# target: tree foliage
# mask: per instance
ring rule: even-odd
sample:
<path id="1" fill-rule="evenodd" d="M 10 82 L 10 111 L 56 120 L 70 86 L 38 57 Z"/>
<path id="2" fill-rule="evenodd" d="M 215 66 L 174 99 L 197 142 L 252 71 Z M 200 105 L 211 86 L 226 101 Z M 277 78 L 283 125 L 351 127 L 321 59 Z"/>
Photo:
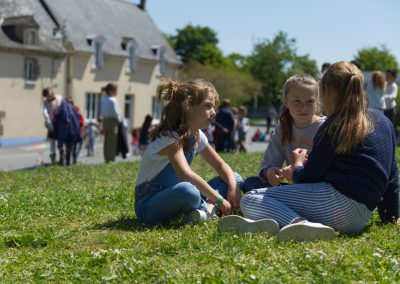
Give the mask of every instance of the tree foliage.
<path id="1" fill-rule="evenodd" d="M 357 55 L 353 58 L 359 62 L 363 70 L 368 71 L 379 70 L 384 71 L 390 68 L 398 69 L 398 64 L 396 59 L 384 45 L 379 48 L 375 47 L 367 48 L 360 49 L 357 53 Z"/>
<path id="2" fill-rule="evenodd" d="M 259 95 L 261 88 L 261 84 L 257 81 L 253 79 L 251 75 L 235 70 L 224 69 L 209 65 L 203 65 L 198 62 L 192 61 L 192 62 L 185 64 L 178 74 L 181 81 L 191 80 L 197 78 L 201 78 L 211 82 L 218 91 L 220 98 L 229 98 L 234 105 L 239 105 L 250 101 L 255 95 Z"/>
<path id="3" fill-rule="evenodd" d="M 217 47 L 218 41 L 215 31 L 208 27 L 205 27 L 188 25 L 181 29 L 177 29 L 177 32 L 175 36 L 171 36 L 170 38 L 173 43 L 176 53 L 181 56 L 183 62 L 186 63 L 192 60 L 196 60 L 202 63 L 207 63 L 208 57 L 206 56 L 211 56 L 214 60 L 218 61 L 218 59 L 222 54 Z"/>
<path id="4" fill-rule="evenodd" d="M 289 38 L 287 34 L 283 32 L 279 32 L 272 40 L 265 40 L 256 44 L 252 53 L 248 60 L 249 69 L 254 78 L 255 78 L 261 82 L 263 86 L 263 103 L 273 103 L 277 101 L 281 92 L 282 87 L 286 79 L 295 73 L 307 73 L 315 76 L 319 72 L 315 61 L 309 58 L 308 55 L 300 56 L 296 55 L 296 40 L 292 38 Z"/>

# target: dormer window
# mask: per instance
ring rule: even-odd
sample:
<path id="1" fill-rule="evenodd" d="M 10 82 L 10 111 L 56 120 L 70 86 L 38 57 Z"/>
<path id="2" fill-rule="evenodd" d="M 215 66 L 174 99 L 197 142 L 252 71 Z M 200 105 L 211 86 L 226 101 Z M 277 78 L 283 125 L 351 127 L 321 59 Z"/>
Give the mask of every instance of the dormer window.
<path id="1" fill-rule="evenodd" d="M 137 69 L 138 56 L 137 53 L 138 45 L 136 40 L 132 38 L 123 38 L 123 40 L 121 44 L 122 49 L 127 51 L 128 54 L 128 58 L 126 64 L 126 71 L 129 73 L 135 73 Z"/>
<path id="2" fill-rule="evenodd" d="M 31 45 L 36 45 L 38 42 L 38 34 L 36 29 L 25 29 L 24 32 L 24 44 Z"/>
<path id="3" fill-rule="evenodd" d="M 103 46 L 105 41 L 105 37 L 99 36 L 93 35 L 95 36 L 88 36 L 87 39 L 87 43 L 93 48 L 92 65 L 92 69 L 99 69 L 103 68 L 104 64 L 104 59 Z"/>
<path id="4" fill-rule="evenodd" d="M 159 45 L 153 45 L 151 48 L 152 51 L 154 55 L 158 57 L 158 68 L 159 74 L 160 76 L 164 76 L 166 71 L 166 67 L 165 56 L 166 49 L 165 46 Z"/>
<path id="5" fill-rule="evenodd" d="M 2 21 L 1 27 L 3 31 L 7 36 L 11 40 L 22 44 L 31 45 L 38 45 L 38 34 L 39 26 L 34 19 L 32 15 L 22 16 L 6 18 Z"/>

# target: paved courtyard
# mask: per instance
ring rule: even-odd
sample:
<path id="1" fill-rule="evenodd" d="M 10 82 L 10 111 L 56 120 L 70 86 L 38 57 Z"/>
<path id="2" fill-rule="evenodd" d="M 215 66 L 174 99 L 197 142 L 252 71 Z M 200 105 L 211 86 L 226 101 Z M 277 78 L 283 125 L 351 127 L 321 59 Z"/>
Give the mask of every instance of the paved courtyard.
<path id="1" fill-rule="evenodd" d="M 42 162 L 46 164 L 50 163 L 49 154 L 49 144 L 45 141 L 44 143 L 6 147 L 0 148 L 0 171 L 4 171 L 31 168 L 35 167 Z M 83 145 L 78 163 L 87 164 L 96 164 L 104 162 L 102 148 L 103 146 L 101 141 L 97 140 L 95 147 L 95 157 L 87 157 L 87 152 Z M 251 142 L 251 138 L 258 127 L 262 131 L 265 132 L 265 127 L 256 126 L 256 127 L 250 127 L 247 137 L 248 152 L 264 152 L 268 143 L 262 142 Z M 116 158 L 117 162 L 126 161 L 131 161 L 140 159 L 140 156 L 134 155 L 130 155 L 124 160 L 119 156 Z"/>

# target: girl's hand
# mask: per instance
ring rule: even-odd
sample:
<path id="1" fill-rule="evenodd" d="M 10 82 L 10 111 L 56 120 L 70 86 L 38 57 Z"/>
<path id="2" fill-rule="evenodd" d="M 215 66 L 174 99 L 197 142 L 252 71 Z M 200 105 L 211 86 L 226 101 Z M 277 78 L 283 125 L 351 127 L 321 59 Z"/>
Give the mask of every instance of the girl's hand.
<path id="1" fill-rule="evenodd" d="M 223 215 L 229 214 L 231 211 L 231 205 L 227 200 L 223 198 L 222 202 L 218 205 L 218 207 Z"/>
<path id="2" fill-rule="evenodd" d="M 284 178 L 282 169 L 275 167 L 271 167 L 267 169 L 267 173 L 266 173 L 268 181 L 268 183 L 272 186 L 277 186 L 279 185 L 281 180 Z"/>
<path id="3" fill-rule="evenodd" d="M 293 181 L 292 180 L 293 169 L 291 165 L 289 165 L 282 169 L 283 170 L 283 174 L 284 178 L 285 178 L 289 181 Z"/>
<path id="4" fill-rule="evenodd" d="M 292 153 L 292 164 L 294 167 L 303 166 L 305 162 L 306 162 L 308 157 L 306 149 L 296 148 Z"/>
<path id="5" fill-rule="evenodd" d="M 227 198 L 229 202 L 232 206 L 234 208 L 239 208 L 240 206 L 240 200 L 241 196 L 240 189 L 238 184 L 236 184 L 236 187 L 228 190 Z"/>

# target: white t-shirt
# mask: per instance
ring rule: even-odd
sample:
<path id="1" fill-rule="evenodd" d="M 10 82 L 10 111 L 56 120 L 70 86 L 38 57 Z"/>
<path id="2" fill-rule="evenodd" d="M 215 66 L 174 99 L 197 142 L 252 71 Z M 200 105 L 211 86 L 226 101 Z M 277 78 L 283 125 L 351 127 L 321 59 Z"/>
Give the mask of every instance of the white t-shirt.
<path id="1" fill-rule="evenodd" d="M 166 147 L 173 143 L 177 143 L 177 138 L 173 138 L 169 136 L 163 136 L 157 139 L 150 143 L 145 151 L 143 156 L 141 162 L 136 182 L 136 186 L 146 182 L 150 181 L 158 175 L 170 162 L 166 155 L 158 155 L 157 153 Z M 196 153 L 200 153 L 207 146 L 208 142 L 207 138 L 203 132 L 199 129 L 199 139 L 196 150 Z M 177 133 L 173 133 L 173 136 L 178 137 Z"/>

